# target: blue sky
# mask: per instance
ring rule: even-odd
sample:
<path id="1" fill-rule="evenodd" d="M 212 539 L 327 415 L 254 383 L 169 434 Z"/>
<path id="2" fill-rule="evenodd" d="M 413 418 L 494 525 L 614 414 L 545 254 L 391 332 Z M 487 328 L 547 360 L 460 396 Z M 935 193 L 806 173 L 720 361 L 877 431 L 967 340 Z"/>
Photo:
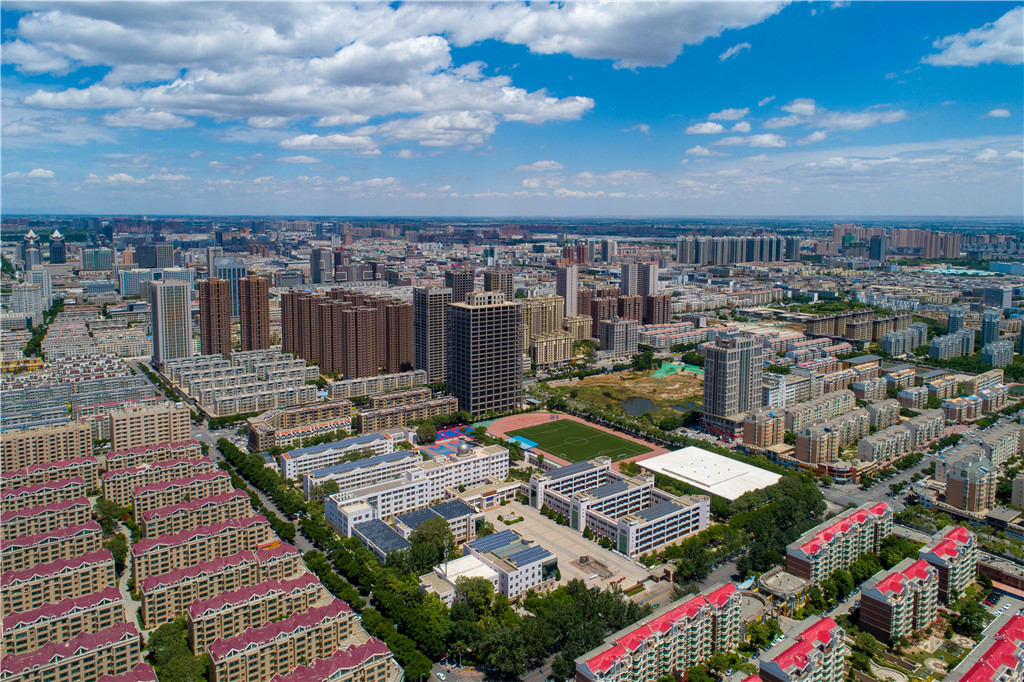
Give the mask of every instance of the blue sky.
<path id="1" fill-rule="evenodd" d="M 854 3 L 476 3 L 343 4 L 289 3 L 114 3 L 6 4 L 2 14 L 2 201 L 5 212 L 70 209 L 95 213 L 593 216 L 954 215 L 1021 215 L 1024 211 L 1024 155 L 1022 149 L 1024 10 L 1020 3 L 955 2 Z"/>

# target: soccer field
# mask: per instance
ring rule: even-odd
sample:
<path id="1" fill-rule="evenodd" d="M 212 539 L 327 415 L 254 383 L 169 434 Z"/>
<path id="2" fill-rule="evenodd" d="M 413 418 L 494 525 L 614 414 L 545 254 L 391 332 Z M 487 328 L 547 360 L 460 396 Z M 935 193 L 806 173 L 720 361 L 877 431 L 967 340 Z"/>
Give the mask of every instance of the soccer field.
<path id="1" fill-rule="evenodd" d="M 600 456 L 607 456 L 617 460 L 649 452 L 650 448 L 569 419 L 558 419 L 533 426 L 509 432 L 509 435 L 519 436 L 538 443 L 539 448 L 548 453 L 572 462 L 590 460 Z"/>

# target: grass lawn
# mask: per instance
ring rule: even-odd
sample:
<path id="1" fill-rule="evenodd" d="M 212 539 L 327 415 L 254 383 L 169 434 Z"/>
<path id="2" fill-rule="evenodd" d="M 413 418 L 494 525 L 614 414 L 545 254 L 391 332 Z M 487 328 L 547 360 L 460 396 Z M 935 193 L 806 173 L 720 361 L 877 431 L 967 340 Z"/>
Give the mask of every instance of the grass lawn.
<path id="1" fill-rule="evenodd" d="M 650 452 L 650 448 L 569 419 L 560 419 L 547 422 L 534 426 L 509 432 L 509 435 L 521 436 L 538 443 L 540 449 L 571 462 L 585 461 L 600 456 L 608 456 L 616 460 Z"/>

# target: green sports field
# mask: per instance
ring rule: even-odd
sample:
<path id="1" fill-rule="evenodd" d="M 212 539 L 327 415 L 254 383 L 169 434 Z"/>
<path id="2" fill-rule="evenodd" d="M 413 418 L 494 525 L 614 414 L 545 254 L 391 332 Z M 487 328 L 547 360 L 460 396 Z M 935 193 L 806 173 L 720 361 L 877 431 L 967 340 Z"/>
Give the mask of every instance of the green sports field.
<path id="1" fill-rule="evenodd" d="M 615 460 L 622 459 L 650 452 L 650 448 L 569 419 L 564 418 L 509 432 L 513 436 L 519 436 L 538 443 L 538 447 L 543 451 L 571 462 L 590 460 L 600 456 L 607 456 Z"/>

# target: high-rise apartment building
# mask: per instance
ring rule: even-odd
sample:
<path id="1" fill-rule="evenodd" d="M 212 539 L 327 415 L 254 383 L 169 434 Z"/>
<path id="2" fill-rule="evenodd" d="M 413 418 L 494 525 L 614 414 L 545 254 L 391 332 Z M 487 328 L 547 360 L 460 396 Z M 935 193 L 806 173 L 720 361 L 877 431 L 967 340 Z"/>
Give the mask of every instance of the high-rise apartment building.
<path id="1" fill-rule="evenodd" d="M 333 282 L 334 278 L 334 257 L 331 249 L 321 248 L 312 248 L 310 256 L 310 278 L 312 283 L 317 284 L 321 284 Z"/>
<path id="2" fill-rule="evenodd" d="M 230 356 L 232 348 L 231 335 L 231 314 L 230 285 L 227 281 L 214 277 L 199 282 L 200 325 L 200 352 L 205 355 L 218 354 L 226 358 Z"/>
<path id="3" fill-rule="evenodd" d="M 169 268 L 174 266 L 174 248 L 172 243 L 164 242 L 153 244 L 146 244 L 140 245 L 136 248 L 135 257 L 136 264 L 141 268 Z"/>
<path id="4" fill-rule="evenodd" d="M 114 263 L 114 252 L 111 248 L 102 247 L 91 249 L 83 249 L 81 252 L 81 269 L 89 271 L 93 271 L 112 270 Z"/>
<path id="5" fill-rule="evenodd" d="M 574 264 L 566 264 L 557 266 L 556 275 L 556 294 L 563 297 L 565 309 L 565 317 L 574 317 L 579 314 L 577 293 L 578 289 L 578 266 Z"/>
<path id="6" fill-rule="evenodd" d="M 228 281 L 230 285 L 231 311 L 232 318 L 238 318 L 240 314 L 239 282 L 247 277 L 248 273 L 246 266 L 234 258 L 216 258 L 214 264 L 214 276 Z"/>
<path id="7" fill-rule="evenodd" d="M 516 303 L 506 301 L 500 292 L 473 291 L 464 303 L 453 303 L 449 308 L 448 328 L 449 350 L 447 369 L 449 393 L 458 398 L 460 409 L 479 415 L 492 411 L 503 412 L 519 408 L 522 401 L 523 366 L 520 334 L 521 310 Z"/>
<path id="8" fill-rule="evenodd" d="M 883 235 L 879 236 L 871 236 L 869 244 L 869 259 L 876 261 L 883 262 L 886 260 L 887 250 L 887 238 Z"/>
<path id="9" fill-rule="evenodd" d="M 990 287 L 983 290 L 982 303 L 984 306 L 996 308 L 1002 310 L 1010 307 L 1012 302 L 1012 289 L 1007 287 Z"/>
<path id="10" fill-rule="evenodd" d="M 427 371 L 428 383 L 441 383 L 447 380 L 446 360 L 447 356 L 447 306 L 452 303 L 453 294 L 451 288 L 426 288 L 418 287 L 413 290 L 415 367 Z"/>
<path id="11" fill-rule="evenodd" d="M 877 574 L 864 583 L 861 589 L 861 613 L 859 623 L 860 628 L 885 642 L 903 636 L 907 636 L 932 624 L 937 616 L 939 579 L 937 569 L 922 559 L 906 558 L 890 571 Z"/>
<path id="12" fill-rule="evenodd" d="M 385 344 L 383 363 L 386 373 L 396 373 L 410 371 L 414 368 L 415 355 L 414 348 L 415 344 L 414 331 L 414 307 L 408 303 L 396 301 L 384 306 L 384 327 L 383 331 Z"/>
<path id="13" fill-rule="evenodd" d="M 953 306 L 948 309 L 947 316 L 947 334 L 953 334 L 964 328 L 966 311 L 962 306 Z"/>
<path id="14" fill-rule="evenodd" d="M 787 572 L 816 584 L 830 575 L 837 569 L 846 569 L 864 552 L 878 553 L 881 542 L 892 533 L 893 515 L 891 508 L 883 502 L 865 504 L 858 508 L 849 510 L 810 529 L 794 542 L 787 546 L 786 565 Z"/>
<path id="15" fill-rule="evenodd" d="M 504 294 L 507 301 L 515 301 L 515 293 L 513 273 L 512 269 L 501 268 L 487 270 L 484 273 L 484 289 L 487 291 L 500 291 Z"/>
<path id="16" fill-rule="evenodd" d="M 249 276 L 239 282 L 240 308 L 240 335 L 242 351 L 266 349 L 270 347 L 269 313 L 269 283 L 267 279 L 253 275 Z"/>
<path id="17" fill-rule="evenodd" d="M 621 264 L 621 282 L 620 287 L 622 295 L 629 296 L 638 294 L 639 280 L 639 272 L 640 264 L 633 262 L 625 262 Z"/>
<path id="18" fill-rule="evenodd" d="M 760 660 L 760 679 L 766 682 L 794 682 L 808 680 L 819 682 L 840 682 L 845 679 L 845 631 L 830 617 L 824 617 L 814 621 L 798 634 L 785 640 L 765 653 Z"/>
<path id="19" fill-rule="evenodd" d="M 164 402 L 156 405 L 126 406 L 120 409 L 111 411 L 109 415 L 111 452 L 115 452 L 137 448 L 169 443 L 183 443 L 191 440 L 192 434 L 189 408 L 181 403 Z"/>
<path id="20" fill-rule="evenodd" d="M 938 598 L 940 603 L 949 604 L 965 594 L 967 588 L 975 579 L 979 554 L 979 544 L 976 535 L 962 526 L 947 526 L 933 536 L 933 542 L 919 550 L 919 556 L 936 569 L 938 573 Z"/>
<path id="21" fill-rule="evenodd" d="M 152 362 L 161 367 L 167 360 L 192 356 L 192 343 L 191 288 L 187 282 L 176 280 L 163 280 L 150 283 L 153 347 Z"/>
<path id="22" fill-rule="evenodd" d="M 650 325 L 668 324 L 672 318 L 671 305 L 671 295 L 663 293 L 661 294 L 652 294 L 643 298 L 643 324 Z"/>
<path id="23" fill-rule="evenodd" d="M 223 247 L 217 246 L 213 246 L 211 247 L 207 247 L 206 251 L 207 257 L 207 277 L 212 277 L 215 269 L 215 259 L 224 257 L 224 252 Z"/>
<path id="24" fill-rule="evenodd" d="M 744 414 L 761 406 L 761 390 L 763 371 L 763 345 L 758 337 L 730 332 L 718 336 L 706 346 L 704 394 L 704 420 L 713 427 L 724 428 L 729 424 L 738 424 L 738 429 L 742 432 L 742 422 Z"/>
<path id="25" fill-rule="evenodd" d="M 452 290 L 452 299 L 454 303 L 458 303 L 465 302 L 467 295 L 471 293 L 474 289 L 475 272 L 471 266 L 462 266 L 451 270 L 445 273 L 445 287 Z"/>
<path id="26" fill-rule="evenodd" d="M 981 345 L 986 346 L 999 340 L 1000 326 L 1000 322 L 1002 315 L 1002 309 L 990 309 L 984 311 L 982 317 L 982 334 Z"/>
<path id="27" fill-rule="evenodd" d="M 639 264 L 637 274 L 637 290 L 635 293 L 644 298 L 656 294 L 659 289 L 659 284 L 658 280 L 659 272 L 659 266 L 657 262 L 645 262 Z"/>

